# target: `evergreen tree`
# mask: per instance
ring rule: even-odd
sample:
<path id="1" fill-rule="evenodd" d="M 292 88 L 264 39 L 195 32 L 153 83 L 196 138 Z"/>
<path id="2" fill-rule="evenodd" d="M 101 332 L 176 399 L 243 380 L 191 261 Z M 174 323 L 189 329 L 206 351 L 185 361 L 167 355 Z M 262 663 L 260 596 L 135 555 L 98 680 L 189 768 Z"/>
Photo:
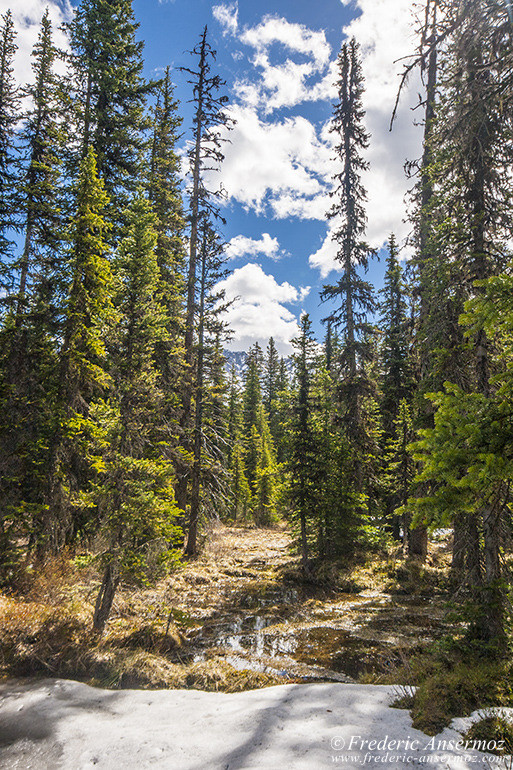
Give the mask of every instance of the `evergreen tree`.
<path id="1" fill-rule="evenodd" d="M 262 400 L 260 380 L 262 353 L 259 343 L 255 343 L 248 352 L 246 359 L 246 368 L 244 374 L 243 403 L 243 434 L 247 442 L 247 452 L 246 461 L 247 477 L 252 489 L 256 478 L 257 456 L 256 445 L 251 436 L 252 427 L 256 425 Z"/>
<path id="2" fill-rule="evenodd" d="M 276 506 L 278 490 L 278 481 L 277 477 L 278 469 L 273 442 L 263 405 L 260 401 L 257 410 L 256 422 L 251 426 L 250 437 L 250 457 L 255 458 L 255 470 L 252 494 L 253 510 L 256 523 L 260 526 L 268 526 L 274 521 L 276 514 Z"/>
<path id="3" fill-rule="evenodd" d="M 364 113 L 362 105 L 363 82 L 358 46 L 354 39 L 348 44 L 344 44 L 338 58 L 338 97 L 331 130 L 337 136 L 336 157 L 342 169 L 334 177 L 336 185 L 333 195 L 336 199 L 328 215 L 336 224 L 333 236 L 338 248 L 337 261 L 341 263 L 342 276 L 336 284 L 325 286 L 321 296 L 324 301 L 337 299 L 341 306 L 331 313 L 328 320 L 341 329 L 340 372 L 339 388 L 341 416 L 350 450 L 354 490 L 361 500 L 368 480 L 374 471 L 371 467 L 376 451 L 375 438 L 366 408 L 375 387 L 369 376 L 367 364 L 373 356 L 370 338 L 373 330 L 368 321 L 368 314 L 373 313 L 376 307 L 372 286 L 359 275 L 358 268 L 367 268 L 369 257 L 374 253 L 363 239 L 366 227 L 365 201 L 366 194 L 361 182 L 361 175 L 369 166 L 362 156 L 370 141 L 363 125 Z M 365 505 L 360 510 L 363 522 Z"/>
<path id="4" fill-rule="evenodd" d="M 102 521 L 102 530 L 109 545 L 102 558 L 106 566 L 94 613 L 94 628 L 101 632 L 109 616 L 116 589 L 121 576 L 128 574 L 139 579 L 146 577 L 150 568 L 145 555 L 150 545 L 155 553 L 155 544 L 160 543 L 160 562 L 167 563 L 175 557 L 167 545 L 175 538 L 174 526 L 178 511 L 174 502 L 172 465 L 161 458 L 154 445 L 155 425 L 161 414 L 161 394 L 157 385 L 157 373 L 154 361 L 156 343 L 164 330 L 164 313 L 156 298 L 159 275 L 156 248 L 155 218 L 146 199 L 140 193 L 134 200 L 128 213 L 128 233 L 120 245 L 117 267 L 121 282 L 117 303 L 119 317 L 113 354 L 114 403 L 97 405 L 95 415 L 104 429 L 106 448 L 99 461 L 100 483 L 97 488 Z"/>
<path id="5" fill-rule="evenodd" d="M 235 521 L 245 521 L 249 517 L 251 509 L 251 491 L 246 477 L 245 460 L 245 451 L 243 441 L 242 404 L 241 393 L 235 368 L 232 364 L 228 395 L 227 454 L 230 473 L 229 499 L 230 513 Z"/>
<path id="6" fill-rule="evenodd" d="M 505 10 L 489 6 L 484 16 L 471 4 L 462 8 L 456 3 L 447 3 L 443 21 L 447 32 L 440 63 L 440 107 L 432 131 L 432 178 L 440 225 L 436 229 L 439 263 L 443 258 L 453 269 L 453 281 L 448 291 L 459 298 L 459 311 L 467 297 L 480 290 L 481 281 L 501 271 L 505 260 L 504 241 L 511 229 L 510 212 L 511 184 L 503 178 L 502 169 L 512 166 L 511 148 L 506 139 L 510 130 L 510 120 L 504 120 L 502 91 L 505 77 L 509 77 L 510 67 L 502 54 L 510 33 Z M 491 497 L 483 500 L 482 509 L 470 508 L 466 517 L 456 516 L 455 554 L 458 570 L 467 564 L 467 577 L 475 585 L 483 584 L 481 595 L 483 622 L 479 632 L 482 638 L 504 638 L 504 596 L 498 587 L 501 581 L 500 548 L 501 520 L 495 516 Z M 446 401 L 442 393 L 432 400 L 447 420 L 451 397 L 474 390 L 474 400 L 486 401 L 492 396 L 493 350 L 484 325 L 476 326 L 475 337 L 464 348 L 466 355 L 465 366 L 459 366 L 451 388 L 446 387 Z M 455 449 L 460 432 L 455 428 L 453 438 L 439 430 L 441 423 L 435 414 L 434 433 L 425 434 L 437 442 L 444 435 L 448 457 Z M 481 572 L 481 543 L 485 571 Z M 429 473 L 422 473 L 420 479 L 429 479 Z M 454 465 L 458 466 L 456 451 Z"/>
<path id="7" fill-rule="evenodd" d="M 235 367 L 232 363 L 230 374 L 230 379 L 228 395 L 228 445 L 227 450 L 230 463 L 234 445 L 237 438 L 240 434 L 242 430 L 242 408 L 241 395 Z"/>
<path id="8" fill-rule="evenodd" d="M 394 434 L 393 426 L 398 414 L 401 401 L 411 399 L 413 384 L 410 355 L 410 324 L 407 312 L 407 304 L 401 266 L 398 261 L 398 252 L 394 234 L 389 239 L 387 265 L 382 292 L 381 315 L 380 327 L 384 333 L 381 348 L 381 408 L 385 437 L 389 438 Z"/>
<path id="9" fill-rule="evenodd" d="M 279 371 L 279 358 L 273 338 L 271 336 L 267 347 L 264 365 L 263 384 L 263 402 L 267 412 L 270 427 L 273 434 L 276 427 L 276 400 L 278 391 Z"/>
<path id="10" fill-rule="evenodd" d="M 16 127 L 19 117 L 20 97 L 13 71 L 13 61 L 17 50 L 15 30 L 11 11 L 9 10 L 1 17 L 0 34 L 0 263 L 1 267 L 0 286 L 7 296 L 12 294 L 14 278 L 12 274 L 12 252 L 13 244 L 12 233 L 17 224 L 15 191 L 17 184 L 16 152 L 15 147 Z"/>
<path id="11" fill-rule="evenodd" d="M 193 90 L 194 115 L 193 122 L 193 139 L 189 151 L 190 173 L 191 184 L 189 190 L 189 253 L 188 258 L 185 336 L 185 357 L 188 375 L 183 394 L 183 410 L 181 422 L 186 444 L 191 421 L 191 409 L 194 386 L 194 344 L 197 279 L 197 265 L 201 239 L 200 229 L 202 217 L 206 214 L 210 218 L 220 216 L 215 201 L 223 192 L 210 192 L 205 184 L 204 175 L 205 168 L 217 169 L 224 158 L 222 151 L 223 138 L 219 128 L 230 129 L 231 121 L 224 109 L 228 99 L 218 92 L 226 85 L 219 75 L 211 75 L 211 66 L 217 54 L 207 41 L 207 27 L 205 27 L 199 43 L 190 54 L 197 59 L 197 69 L 180 68 L 192 78 L 188 81 Z M 177 499 L 180 507 L 185 510 L 187 491 L 187 472 L 182 469 L 180 482 L 177 488 Z"/>
<path id="12" fill-rule="evenodd" d="M 109 250 L 106 240 L 109 226 L 104 217 L 108 204 L 108 196 L 98 175 L 94 150 L 90 148 L 81 165 L 75 193 L 76 209 L 68 237 L 71 245 L 69 263 L 70 287 L 65 309 L 63 340 L 60 356 L 59 424 L 50 446 L 51 468 L 47 498 L 50 517 L 50 541 L 53 548 L 57 548 L 87 526 L 87 513 L 90 503 L 81 496 L 91 480 L 92 472 L 86 449 L 95 427 L 90 415 L 90 408 L 107 390 L 111 382 L 107 362 L 106 338 L 116 318 L 113 302 L 114 283 L 108 258 Z"/>
<path id="13" fill-rule="evenodd" d="M 3 480 L 1 488 L 4 510 L 11 511 L 13 520 L 22 521 L 34 543 L 42 519 L 48 520 L 46 492 L 49 472 L 47 447 L 53 430 L 56 408 L 55 339 L 62 331 L 60 324 L 61 296 L 66 278 L 62 257 L 58 251 L 61 242 L 60 181 L 59 149 L 63 139 L 59 122 L 59 87 L 55 72 L 57 53 L 52 41 L 51 23 L 47 11 L 43 17 L 39 36 L 33 51 L 34 83 L 22 92 L 30 102 L 19 137 L 25 156 L 26 167 L 20 176 L 19 185 L 9 203 L 12 215 L 14 203 L 19 213 L 22 230 L 22 250 L 19 258 L 5 267 L 14 283 L 4 297 L 7 309 L 3 327 L 0 366 L 0 452 Z M 12 51 L 12 28 L 7 14 L 4 33 L 5 120 L 10 109 L 9 56 Z M 3 136 L 8 142 L 8 132 Z"/>
<path id="14" fill-rule="evenodd" d="M 158 300 L 164 312 L 166 333 L 157 340 L 155 351 L 156 363 L 159 374 L 159 386 L 163 395 L 162 437 L 168 459 L 172 459 L 179 473 L 184 462 L 180 449 L 180 436 L 181 398 L 183 389 L 184 361 L 183 339 L 184 327 L 184 263 L 185 259 L 184 234 L 185 223 L 180 178 L 180 161 L 176 147 L 178 132 L 182 122 L 178 114 L 178 103 L 174 98 L 169 66 L 158 91 L 153 117 L 153 129 L 148 186 L 148 196 L 156 216 L 155 226 L 157 238 L 155 251 L 159 268 L 157 292 Z"/>
<path id="15" fill-rule="evenodd" d="M 396 518 L 393 529 L 395 536 L 399 539 L 399 525 L 401 521 L 404 550 L 409 549 L 409 540 L 411 529 L 411 517 L 409 499 L 415 474 L 415 464 L 410 447 L 415 437 L 413 426 L 411 406 L 406 399 L 402 399 L 399 403 L 393 429 L 385 445 L 385 458 L 388 517 L 395 513 Z"/>
<path id="16" fill-rule="evenodd" d="M 185 225 L 180 177 L 180 161 L 176 147 L 182 120 L 178 114 L 178 103 L 173 96 L 173 87 L 168 66 L 163 81 L 159 89 L 153 119 L 153 133 L 148 188 L 150 201 L 156 216 L 156 224 L 157 240 L 156 251 L 159 268 L 159 289 L 162 304 L 167 308 L 169 331 L 173 348 L 177 347 L 182 334 L 184 249 L 183 236 Z M 167 355 L 173 354 L 168 348 Z M 162 369 L 167 364 L 163 360 Z M 168 377 L 174 376 L 169 372 Z"/>
<path id="17" fill-rule="evenodd" d="M 148 126 L 145 108 L 147 95 L 155 86 L 143 79 L 143 43 L 136 40 L 138 25 L 134 19 L 131 0 L 82 0 L 69 27 L 72 51 L 71 59 L 74 90 L 74 99 L 79 145 L 76 149 L 80 157 L 87 153 L 90 145 L 97 155 L 98 173 L 103 180 L 110 199 L 109 217 L 113 223 L 112 237 L 118 239 L 130 193 L 134 191 L 142 172 L 146 143 L 145 132 Z"/>
<path id="18" fill-rule="evenodd" d="M 206 455 L 208 462 L 208 474 L 204 473 L 203 487 L 209 498 L 209 506 L 212 513 L 218 517 L 224 506 L 219 502 L 225 500 L 230 462 L 230 453 L 229 424 L 230 420 L 228 399 L 229 393 L 229 387 L 226 372 L 226 360 L 222 346 L 222 340 L 226 330 L 219 328 L 209 340 L 205 365 L 204 431 Z"/>
<path id="19" fill-rule="evenodd" d="M 27 308 L 28 294 L 35 269 L 41 270 L 42 252 L 49 259 L 55 258 L 55 252 L 59 244 L 60 217 L 58 188 L 61 161 L 59 150 L 63 142 L 62 130 L 59 120 L 61 109 L 60 92 L 55 67 L 58 54 L 53 42 L 51 22 L 48 9 L 43 16 L 39 37 L 33 51 L 34 84 L 26 88 L 24 94 L 32 103 L 24 124 L 21 139 L 27 151 L 28 167 L 21 186 L 21 209 L 23 213 L 24 238 L 22 255 L 17 266 L 19 274 L 19 285 L 16 306 L 16 328 L 21 326 L 23 316 Z"/>
<path id="20" fill-rule="evenodd" d="M 251 491 L 246 476 L 244 458 L 244 449 L 238 433 L 232 446 L 230 466 L 230 504 L 231 514 L 235 522 L 243 522 L 247 521 L 251 508 Z"/>
<path id="21" fill-rule="evenodd" d="M 318 449 L 315 432 L 312 426 L 312 382 L 317 365 L 316 343 L 312 334 L 310 317 L 306 314 L 301 317 L 300 328 L 300 335 L 292 341 L 295 351 L 293 358 L 297 385 L 293 397 L 290 446 L 288 463 L 290 475 L 290 494 L 294 512 L 298 516 L 300 527 L 300 548 L 302 569 L 305 574 L 309 571 L 309 525 L 315 522 L 315 518 L 318 513 L 317 484 L 320 477 L 318 461 Z"/>
<path id="22" fill-rule="evenodd" d="M 224 248 L 206 216 L 201 223 L 201 234 L 199 300 L 197 325 L 198 333 L 198 341 L 196 359 L 194 444 L 193 453 L 194 459 L 191 478 L 191 502 L 186 554 L 192 557 L 197 552 L 197 536 L 200 513 L 204 434 L 205 380 L 206 359 L 208 354 L 207 343 L 208 334 L 214 334 L 217 342 L 225 327 L 220 317 L 225 307 L 223 303 L 224 291 L 216 291 L 216 286 L 225 275 L 224 266 L 225 259 L 223 254 Z M 218 358 L 220 352 L 217 348 Z"/>

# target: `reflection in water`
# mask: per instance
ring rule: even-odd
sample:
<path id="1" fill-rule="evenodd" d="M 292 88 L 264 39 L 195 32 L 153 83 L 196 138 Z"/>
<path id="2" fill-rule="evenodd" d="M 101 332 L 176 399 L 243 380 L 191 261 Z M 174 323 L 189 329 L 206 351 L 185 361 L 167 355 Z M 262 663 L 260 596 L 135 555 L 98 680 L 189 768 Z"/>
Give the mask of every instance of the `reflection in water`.
<path id="1" fill-rule="evenodd" d="M 194 650 L 193 660 L 198 661 L 218 654 L 238 670 L 247 669 L 268 673 L 296 676 L 299 666 L 305 677 L 316 668 L 325 672 L 326 678 L 333 672 L 356 678 L 362 674 L 385 672 L 394 661 L 399 661 L 401 647 L 417 643 L 421 639 L 431 639 L 442 624 L 433 618 L 433 606 L 424 600 L 413 601 L 410 596 L 395 600 L 389 595 L 369 594 L 337 596 L 336 601 L 325 597 L 304 597 L 296 589 L 259 586 L 238 599 L 237 606 L 224 616 L 208 621 L 198 630 L 192 632 L 189 638 Z"/>

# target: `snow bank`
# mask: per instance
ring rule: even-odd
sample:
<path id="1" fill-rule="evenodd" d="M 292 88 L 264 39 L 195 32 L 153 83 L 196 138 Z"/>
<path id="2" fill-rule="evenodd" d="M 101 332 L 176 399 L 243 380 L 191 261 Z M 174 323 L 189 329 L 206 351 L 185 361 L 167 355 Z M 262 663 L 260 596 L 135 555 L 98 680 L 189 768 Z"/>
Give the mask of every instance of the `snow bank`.
<path id="1" fill-rule="evenodd" d="M 196 691 L 104 691 L 71 681 L 46 680 L 29 683 L 8 682 L 0 686 L 0 767 L 12 769 L 63 770 L 142 770 L 149 768 L 172 770 L 310 770 L 329 767 L 405 768 L 415 766 L 460 770 L 467 767 L 501 767 L 496 758 L 486 760 L 482 754 L 455 745 L 462 737 L 452 728 L 433 739 L 412 728 L 409 712 L 390 708 L 389 704 L 397 697 L 394 687 L 385 686 L 340 684 L 287 685 L 237 694 L 208 693 Z"/>

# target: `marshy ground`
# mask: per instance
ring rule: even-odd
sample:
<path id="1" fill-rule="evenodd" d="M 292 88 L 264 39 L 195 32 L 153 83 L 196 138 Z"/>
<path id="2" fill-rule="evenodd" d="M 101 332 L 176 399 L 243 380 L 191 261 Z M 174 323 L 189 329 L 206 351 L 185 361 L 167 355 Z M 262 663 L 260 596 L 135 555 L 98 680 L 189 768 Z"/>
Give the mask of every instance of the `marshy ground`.
<path id="1" fill-rule="evenodd" d="M 125 586 L 118 595 L 107 631 L 100 638 L 91 634 L 91 617 L 99 576 L 86 559 L 62 559 L 47 564 L 31 577 L 30 590 L 0 596 L 0 661 L 4 676 L 47 675 L 73 678 L 108 687 L 184 687 L 211 690 L 236 691 L 280 683 L 326 681 L 392 682 L 412 653 L 445 633 L 447 556 L 444 541 L 435 545 L 426 566 L 405 562 L 398 550 L 368 558 L 360 564 L 332 564 L 314 581 L 303 581 L 291 548 L 290 533 L 283 527 L 264 529 L 227 527 L 218 523 L 210 532 L 201 557 L 188 563 L 150 590 Z"/>

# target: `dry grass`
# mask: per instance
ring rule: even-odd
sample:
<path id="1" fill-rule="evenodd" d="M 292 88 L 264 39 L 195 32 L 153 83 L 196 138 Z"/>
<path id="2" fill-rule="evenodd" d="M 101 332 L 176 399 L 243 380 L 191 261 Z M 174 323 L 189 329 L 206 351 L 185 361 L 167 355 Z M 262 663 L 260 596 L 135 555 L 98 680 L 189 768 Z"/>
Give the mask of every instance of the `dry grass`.
<path id="1" fill-rule="evenodd" d="M 107 687 L 192 688 L 233 692 L 276 684 L 279 680 L 265 674 L 237 670 L 219 657 L 196 663 L 183 663 L 181 654 L 186 630 L 190 625 L 199 625 L 229 599 L 228 587 L 237 576 L 237 583 L 248 584 L 257 579 L 272 581 L 281 557 L 288 559 L 288 535 L 280 530 L 270 544 L 267 531 L 219 527 L 210 533 L 208 543 L 200 557 L 181 568 L 169 578 L 148 590 L 124 585 L 118 591 L 106 631 L 101 637 L 92 633 L 92 614 L 100 577 L 88 558 L 71 559 L 68 553 L 39 565 L 28 564 L 19 579 L 15 592 L 7 596 L 0 594 L 0 676 L 27 676 L 40 675 L 72 678 Z M 258 571 L 250 565 L 255 559 L 259 560 Z M 269 569 L 263 563 L 267 558 L 270 563 Z M 77 562 L 88 565 L 78 569 Z"/>
<path id="2" fill-rule="evenodd" d="M 82 554 L 72 559 L 69 553 L 40 565 L 28 564 L 21 576 L 16 591 L 8 596 L 0 594 L 0 676 L 48 675 L 76 679 L 109 687 L 190 687 L 231 692 L 274 684 L 283 681 L 262 673 L 236 670 L 221 655 L 191 664 L 185 635 L 192 629 L 200 628 L 207 620 L 228 614 L 233 607 L 246 608 L 240 601 L 283 585 L 284 581 L 300 581 L 298 560 L 290 556 L 290 536 L 283 526 L 270 530 L 218 526 L 209 533 L 201 556 L 185 564 L 169 577 L 153 587 L 143 589 L 125 584 L 118 590 L 107 629 L 101 637 L 92 633 L 92 615 L 100 577 L 89 555 Z M 431 565 L 425 566 L 421 582 L 416 565 L 408 567 L 395 551 L 364 563 L 326 565 L 325 574 L 319 577 L 324 586 L 340 591 L 404 589 L 405 585 L 435 585 L 442 579 L 443 567 L 433 562 L 439 557 L 433 553 Z"/>

